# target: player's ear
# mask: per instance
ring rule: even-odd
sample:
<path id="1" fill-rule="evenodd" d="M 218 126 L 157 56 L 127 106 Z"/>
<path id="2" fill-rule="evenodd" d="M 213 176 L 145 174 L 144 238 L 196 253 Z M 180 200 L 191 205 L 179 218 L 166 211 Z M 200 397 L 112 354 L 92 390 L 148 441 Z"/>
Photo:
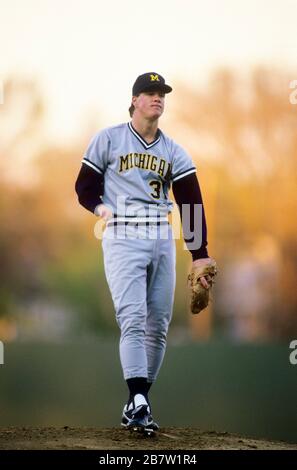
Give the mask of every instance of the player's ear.
<path id="1" fill-rule="evenodd" d="M 135 95 L 137 96 L 132 96 L 132 103 L 134 106 L 135 108 L 135 104 L 139 95 Z"/>

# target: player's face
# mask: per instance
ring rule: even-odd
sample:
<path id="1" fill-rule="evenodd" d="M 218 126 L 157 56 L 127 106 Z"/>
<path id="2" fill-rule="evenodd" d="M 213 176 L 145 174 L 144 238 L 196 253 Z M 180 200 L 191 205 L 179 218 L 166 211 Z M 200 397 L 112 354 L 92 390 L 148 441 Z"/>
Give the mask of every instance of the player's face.
<path id="1" fill-rule="evenodd" d="M 144 92 L 135 98 L 134 106 L 143 117 L 149 119 L 158 119 L 162 114 L 164 110 L 165 98 L 165 94 L 160 91 L 147 91 L 149 92 Z"/>

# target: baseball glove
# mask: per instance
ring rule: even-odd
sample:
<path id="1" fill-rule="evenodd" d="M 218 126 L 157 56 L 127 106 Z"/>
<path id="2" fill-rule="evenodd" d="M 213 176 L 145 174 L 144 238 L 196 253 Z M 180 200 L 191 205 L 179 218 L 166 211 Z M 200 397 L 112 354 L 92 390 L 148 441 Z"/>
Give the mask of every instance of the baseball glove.
<path id="1" fill-rule="evenodd" d="M 209 300 L 209 296 L 212 286 L 214 282 L 214 278 L 217 274 L 217 266 L 215 261 L 210 257 L 208 263 L 204 264 L 200 266 L 193 266 L 191 272 L 188 277 L 189 282 L 191 289 L 191 311 L 193 314 L 197 314 L 208 306 Z M 204 277 L 208 284 L 210 288 L 205 288 L 202 284 L 200 279 Z"/>

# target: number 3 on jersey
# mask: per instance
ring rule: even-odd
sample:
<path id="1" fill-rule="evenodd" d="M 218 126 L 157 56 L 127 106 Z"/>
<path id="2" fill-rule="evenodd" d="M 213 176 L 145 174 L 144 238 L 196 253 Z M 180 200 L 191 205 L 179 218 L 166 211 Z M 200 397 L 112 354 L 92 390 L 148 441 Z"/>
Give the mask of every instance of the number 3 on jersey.
<path id="1" fill-rule="evenodd" d="M 167 199 L 163 182 L 162 182 L 159 180 L 153 180 L 149 182 L 149 185 L 153 188 L 153 192 L 150 193 L 151 196 L 155 199 L 160 199 L 161 195 L 161 186 L 163 186 L 163 190 L 164 198 Z"/>

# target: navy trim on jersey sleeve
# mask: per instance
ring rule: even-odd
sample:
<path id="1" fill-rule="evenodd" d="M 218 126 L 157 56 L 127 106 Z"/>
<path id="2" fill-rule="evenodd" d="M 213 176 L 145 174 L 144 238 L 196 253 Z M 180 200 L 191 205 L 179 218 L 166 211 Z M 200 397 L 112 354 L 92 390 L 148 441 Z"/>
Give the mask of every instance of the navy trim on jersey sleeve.
<path id="1" fill-rule="evenodd" d="M 194 167 L 192 167 L 188 169 L 173 176 L 172 177 L 172 181 L 174 182 L 180 179 L 185 177 L 190 174 L 195 173 L 196 173 L 196 168 Z"/>
<path id="2" fill-rule="evenodd" d="M 94 163 L 90 161 L 87 157 L 84 157 L 82 161 L 82 163 L 86 164 L 87 165 L 93 169 L 94 170 L 101 174 L 103 174 L 104 173 L 101 168 Z"/>
<path id="3" fill-rule="evenodd" d="M 207 237 L 207 228 L 205 214 L 201 192 L 199 184 L 196 173 L 192 173 L 177 181 L 173 182 L 172 188 L 175 200 L 178 205 L 181 217 L 182 223 L 183 225 L 182 214 L 182 204 L 190 204 L 190 230 L 193 231 L 194 229 L 194 224 L 195 204 L 202 204 L 202 241 L 201 246 L 198 250 L 194 250 L 188 249 L 191 253 L 193 261 L 197 259 L 204 258 L 208 258 L 207 244 L 208 246 Z M 192 240 L 186 240 L 185 238 L 185 243 L 187 244 Z"/>
<path id="4" fill-rule="evenodd" d="M 82 206 L 88 210 L 93 213 L 97 205 L 102 203 L 102 197 L 104 193 L 104 176 L 100 173 L 84 163 L 81 168 L 75 184 L 75 188 L 78 198 L 79 202 Z"/>

